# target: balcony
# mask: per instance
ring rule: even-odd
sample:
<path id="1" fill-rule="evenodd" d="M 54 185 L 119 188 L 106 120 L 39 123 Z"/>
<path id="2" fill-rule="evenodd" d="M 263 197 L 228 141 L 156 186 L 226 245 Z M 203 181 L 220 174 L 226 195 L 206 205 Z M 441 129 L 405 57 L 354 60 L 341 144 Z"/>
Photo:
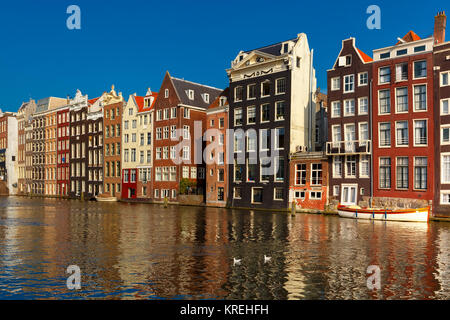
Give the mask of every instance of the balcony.
<path id="1" fill-rule="evenodd" d="M 371 154 L 371 140 L 354 140 L 350 141 L 327 142 L 326 147 L 326 155 L 342 155 L 365 154 Z"/>

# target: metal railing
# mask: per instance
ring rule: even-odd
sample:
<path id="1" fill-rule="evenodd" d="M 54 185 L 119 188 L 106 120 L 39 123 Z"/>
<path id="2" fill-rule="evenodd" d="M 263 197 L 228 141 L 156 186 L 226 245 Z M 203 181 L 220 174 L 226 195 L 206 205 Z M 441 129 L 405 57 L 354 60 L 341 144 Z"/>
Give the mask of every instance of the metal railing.
<path id="1" fill-rule="evenodd" d="M 350 141 L 326 142 L 326 155 L 340 155 L 363 154 L 371 154 L 371 140 L 354 140 Z"/>

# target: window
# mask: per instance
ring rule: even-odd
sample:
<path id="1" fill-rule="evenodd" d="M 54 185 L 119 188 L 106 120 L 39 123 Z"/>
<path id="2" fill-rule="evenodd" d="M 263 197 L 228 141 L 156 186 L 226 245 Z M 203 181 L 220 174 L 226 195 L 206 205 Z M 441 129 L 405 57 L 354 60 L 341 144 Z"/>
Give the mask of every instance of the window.
<path id="1" fill-rule="evenodd" d="M 162 148 L 161 147 L 157 147 L 156 150 L 156 159 L 159 160 L 161 159 L 162 152 Z"/>
<path id="2" fill-rule="evenodd" d="M 339 117 L 341 114 L 341 102 L 339 101 L 334 101 L 330 104 L 332 104 L 332 111 L 331 116 L 332 118 L 337 117 Z"/>
<path id="3" fill-rule="evenodd" d="M 360 162 L 360 174 L 359 172 L 360 177 L 363 177 L 368 178 L 369 176 L 370 165 L 369 164 L 369 156 L 367 155 L 361 155 Z"/>
<path id="4" fill-rule="evenodd" d="M 165 98 L 168 98 L 169 96 L 169 89 L 165 89 Z"/>
<path id="5" fill-rule="evenodd" d="M 241 182 L 244 170 L 243 165 L 239 164 L 235 161 L 234 168 L 234 182 Z"/>
<path id="6" fill-rule="evenodd" d="M 340 77 L 336 77 L 331 79 L 331 90 L 333 91 L 340 90 Z"/>
<path id="7" fill-rule="evenodd" d="M 447 72 L 442 72 L 440 75 L 440 86 L 449 86 L 450 84 L 449 77 L 450 79 L 450 71 L 445 71 Z"/>
<path id="8" fill-rule="evenodd" d="M 444 125 L 446 126 L 441 126 L 441 144 L 450 144 L 450 125 Z"/>
<path id="9" fill-rule="evenodd" d="M 177 137 L 177 133 L 176 129 L 177 129 L 176 125 L 172 125 L 170 128 L 170 136 L 172 140 L 176 139 Z"/>
<path id="10" fill-rule="evenodd" d="M 391 79 L 391 74 L 390 67 L 382 67 L 380 68 L 379 69 L 379 83 L 382 84 L 386 83 L 390 83 Z"/>
<path id="11" fill-rule="evenodd" d="M 285 118 L 285 113 L 286 109 L 285 102 L 283 101 L 278 101 L 277 103 L 276 101 L 275 115 L 275 119 L 276 121 L 280 120 L 284 120 Z"/>
<path id="12" fill-rule="evenodd" d="M 391 124 L 389 123 L 380 123 L 379 126 L 379 143 L 380 147 L 387 147 L 391 146 L 391 133 L 390 135 Z"/>
<path id="13" fill-rule="evenodd" d="M 390 112 L 390 90 L 388 89 L 386 90 L 380 90 L 379 93 L 379 114 L 389 114 Z"/>
<path id="14" fill-rule="evenodd" d="M 224 128 L 224 118 L 220 118 L 219 121 L 219 128 Z"/>
<path id="15" fill-rule="evenodd" d="M 396 188 L 399 189 L 408 189 L 408 157 L 397 157 L 396 172 Z"/>
<path id="16" fill-rule="evenodd" d="M 270 105 L 268 104 L 264 104 L 262 105 L 261 106 L 261 122 L 266 122 L 270 121 Z"/>
<path id="17" fill-rule="evenodd" d="M 156 167 L 155 170 L 155 181 L 161 181 L 162 179 L 162 168 L 160 167 Z"/>
<path id="18" fill-rule="evenodd" d="M 355 178 L 356 176 L 356 156 L 354 155 L 349 155 L 351 156 L 346 156 L 345 163 L 346 161 L 346 166 L 345 177 L 348 178 Z"/>
<path id="19" fill-rule="evenodd" d="M 417 85 L 415 86 L 414 87 L 414 111 L 425 111 L 427 108 L 427 101 L 426 85 Z"/>
<path id="20" fill-rule="evenodd" d="M 338 185 L 334 185 L 333 188 L 333 196 L 339 196 L 340 188 L 340 186 Z"/>
<path id="21" fill-rule="evenodd" d="M 402 87 L 404 88 L 396 88 L 396 112 L 399 113 L 408 112 L 408 88 L 406 87 Z"/>
<path id="22" fill-rule="evenodd" d="M 161 140 L 162 138 L 162 129 L 163 128 L 160 127 L 156 128 L 156 138 L 157 140 Z"/>
<path id="23" fill-rule="evenodd" d="M 314 185 L 321 185 L 322 183 L 322 164 L 320 163 L 312 163 L 311 166 L 311 184 Z"/>
<path id="24" fill-rule="evenodd" d="M 191 167 L 191 179 L 197 179 L 197 167 Z"/>
<path id="25" fill-rule="evenodd" d="M 260 150 L 262 151 L 269 150 L 270 144 L 270 139 L 271 141 L 270 134 L 270 129 L 261 129 L 260 134 L 261 134 L 260 139 Z"/>
<path id="26" fill-rule="evenodd" d="M 295 178 L 296 179 L 295 181 L 296 185 L 305 185 L 306 183 L 306 164 L 302 164 L 296 164 Z"/>
<path id="27" fill-rule="evenodd" d="M 408 80 L 408 63 L 402 63 L 396 65 L 396 82 Z"/>
<path id="28" fill-rule="evenodd" d="M 237 126 L 242 125 L 243 121 L 242 116 L 243 118 L 242 109 L 240 108 L 234 110 L 234 122 L 235 126 Z"/>
<path id="29" fill-rule="evenodd" d="M 242 101 L 243 99 L 243 87 L 241 86 L 239 86 L 235 88 L 235 99 L 236 103 L 238 101 Z"/>
<path id="30" fill-rule="evenodd" d="M 368 72 L 362 72 L 364 73 L 359 73 L 358 76 L 358 85 L 360 86 L 364 86 L 368 84 Z"/>
<path id="31" fill-rule="evenodd" d="M 284 196 L 284 192 L 283 188 L 274 188 L 274 200 L 283 200 Z"/>
<path id="32" fill-rule="evenodd" d="M 189 178 L 189 167 L 187 166 L 183 166 L 182 173 L 183 178 Z"/>
<path id="33" fill-rule="evenodd" d="M 407 54 L 407 49 L 400 49 L 402 50 L 398 50 L 396 51 L 396 55 L 399 56 Z"/>
<path id="34" fill-rule="evenodd" d="M 427 61 L 425 60 L 421 61 L 415 61 L 414 64 L 414 79 L 418 78 L 422 78 L 426 77 L 427 73 Z"/>
<path id="35" fill-rule="evenodd" d="M 416 146 L 427 145 L 427 120 L 414 120 L 414 145 Z"/>
<path id="36" fill-rule="evenodd" d="M 332 128 L 332 141 L 336 143 L 333 143 L 333 148 L 337 148 L 340 146 L 339 142 L 342 141 L 341 132 L 341 126 L 339 125 L 333 125 Z"/>
<path id="37" fill-rule="evenodd" d="M 415 157 L 414 160 L 414 188 L 418 190 L 426 190 L 427 188 L 427 157 Z"/>
<path id="38" fill-rule="evenodd" d="M 176 148 L 175 146 L 171 146 L 170 149 L 170 159 L 176 159 L 177 155 L 176 152 Z"/>
<path id="39" fill-rule="evenodd" d="M 441 102 L 441 115 L 448 115 L 450 114 L 449 109 L 450 99 L 442 99 Z"/>
<path id="40" fill-rule="evenodd" d="M 267 80 L 263 82 L 262 81 L 261 88 L 261 97 L 266 97 L 270 95 L 270 82 L 271 81 Z"/>
<path id="41" fill-rule="evenodd" d="M 353 92 L 354 90 L 354 75 L 348 75 L 344 76 L 344 93 Z"/>
<path id="42" fill-rule="evenodd" d="M 247 86 L 247 98 L 248 100 L 253 99 L 257 98 L 256 97 L 256 84 L 251 84 Z"/>
<path id="43" fill-rule="evenodd" d="M 254 182 L 256 181 L 257 171 L 257 165 L 255 164 L 249 164 L 247 161 L 247 182 Z"/>
<path id="44" fill-rule="evenodd" d="M 257 140 L 256 135 L 250 134 L 248 134 L 247 137 L 247 151 L 250 152 L 255 152 L 257 148 Z"/>
<path id="45" fill-rule="evenodd" d="M 183 128 L 183 139 L 190 139 L 190 127 L 186 125 L 184 125 Z"/>
<path id="46" fill-rule="evenodd" d="M 420 46 L 418 46 L 414 47 L 414 51 L 415 53 L 419 52 L 424 51 L 426 50 L 426 46 L 424 45 Z"/>
<path id="47" fill-rule="evenodd" d="M 359 123 L 359 141 L 360 139 L 359 145 L 362 146 L 366 146 L 368 139 L 369 141 L 368 123 L 364 122 L 365 123 Z"/>
<path id="48" fill-rule="evenodd" d="M 447 154 L 441 154 L 441 184 L 450 184 L 450 154 L 446 153 Z"/>
<path id="49" fill-rule="evenodd" d="M 275 131 L 275 149 L 284 149 L 284 128 L 276 128 Z"/>
<path id="50" fill-rule="evenodd" d="M 194 100 L 194 91 L 192 90 L 187 90 L 188 96 L 188 97 L 190 100 Z"/>
<path id="51" fill-rule="evenodd" d="M 233 190 L 233 197 L 236 199 L 241 199 L 242 192 L 241 189 L 242 188 L 236 187 Z"/>
<path id="52" fill-rule="evenodd" d="M 252 203 L 262 203 L 263 199 L 263 189 L 261 188 L 252 188 Z"/>
<path id="53" fill-rule="evenodd" d="M 217 196 L 218 201 L 223 201 L 224 199 L 224 188 L 222 187 L 218 187 Z"/>
<path id="54" fill-rule="evenodd" d="M 351 100 L 345 100 L 344 103 L 344 116 L 354 116 L 355 114 L 355 100 L 353 99 L 349 99 Z"/>
<path id="55" fill-rule="evenodd" d="M 254 106 L 252 106 L 247 108 L 247 124 L 255 124 L 256 122 L 256 107 Z"/>
<path id="56" fill-rule="evenodd" d="M 310 200 L 321 200 L 322 196 L 322 192 L 318 191 L 310 191 Z"/>
<path id="57" fill-rule="evenodd" d="M 408 146 L 409 142 L 408 135 L 408 121 L 400 121 L 396 122 L 396 145 L 399 146 Z"/>
<path id="58" fill-rule="evenodd" d="M 190 147 L 188 146 L 183 146 L 183 160 L 189 160 L 190 158 Z"/>
<path id="59" fill-rule="evenodd" d="M 294 198 L 299 199 L 304 199 L 305 197 L 305 191 L 295 191 L 294 194 Z"/>
<path id="60" fill-rule="evenodd" d="M 224 169 L 219 169 L 218 172 L 218 182 L 224 182 Z"/>
<path id="61" fill-rule="evenodd" d="M 275 180 L 276 182 L 280 182 L 284 181 L 284 171 L 285 167 L 284 162 L 284 157 L 283 157 L 280 156 L 275 158 Z"/>
<path id="62" fill-rule="evenodd" d="M 276 79 L 276 94 L 282 94 L 286 92 L 286 78 Z"/>
<path id="63" fill-rule="evenodd" d="M 379 166 L 380 170 L 379 175 L 379 187 L 383 189 L 387 189 L 391 188 L 391 159 L 387 157 L 385 158 L 379 158 Z"/>
<path id="64" fill-rule="evenodd" d="M 368 99 L 367 97 L 363 97 L 358 99 L 358 114 L 361 115 L 367 115 L 368 113 Z"/>
<path id="65" fill-rule="evenodd" d="M 390 57 L 390 52 L 384 52 L 386 53 L 381 53 L 380 55 L 380 59 L 386 59 Z"/>
<path id="66" fill-rule="evenodd" d="M 235 153 L 242 152 L 244 148 L 243 137 L 242 138 L 243 133 L 235 132 L 234 135 L 234 151 Z"/>

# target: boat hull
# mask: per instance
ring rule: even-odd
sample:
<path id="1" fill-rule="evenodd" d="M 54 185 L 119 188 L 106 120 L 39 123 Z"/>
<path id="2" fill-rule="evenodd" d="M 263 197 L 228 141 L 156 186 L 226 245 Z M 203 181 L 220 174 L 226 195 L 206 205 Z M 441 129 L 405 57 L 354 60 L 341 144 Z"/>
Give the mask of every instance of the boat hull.
<path id="1" fill-rule="evenodd" d="M 117 198 L 115 197 L 95 197 L 96 201 L 101 202 L 117 202 Z"/>
<path id="2" fill-rule="evenodd" d="M 380 210 L 360 209 L 350 208 L 343 206 L 338 206 L 338 212 L 339 216 L 347 218 L 360 219 L 372 220 L 393 221 L 429 222 L 429 215 L 430 211 L 429 208 L 410 209 L 392 210 Z"/>

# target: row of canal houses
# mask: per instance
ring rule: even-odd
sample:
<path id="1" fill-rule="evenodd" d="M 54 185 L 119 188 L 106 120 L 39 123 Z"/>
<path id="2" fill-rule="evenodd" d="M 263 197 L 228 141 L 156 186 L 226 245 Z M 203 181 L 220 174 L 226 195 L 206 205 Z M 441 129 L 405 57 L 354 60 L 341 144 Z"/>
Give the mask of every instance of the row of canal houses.
<path id="1" fill-rule="evenodd" d="M 421 38 L 411 30 L 391 46 L 373 50 L 372 58 L 357 47 L 355 38 L 343 39 L 341 49 L 327 75 L 328 94 L 323 94 L 317 86 L 313 57 L 306 34 L 302 33 L 295 38 L 248 51 L 240 51 L 227 70 L 230 85 L 224 90 L 174 77 L 167 72 L 157 93 L 148 89 L 145 95 L 132 94 L 126 99 L 113 88 L 99 97 L 91 98 L 77 90 L 73 98 L 48 98 L 24 102 L 17 113 L 1 113 L 0 118 L 0 178 L 6 182 L 0 186 L 0 193 L 79 198 L 114 197 L 121 200 L 194 204 L 240 208 L 284 210 L 295 204 L 297 209 L 322 211 L 335 208 L 337 204 L 390 207 L 432 206 L 434 213 L 443 214 L 450 212 L 450 42 L 445 42 L 446 15 L 442 11 L 436 15 L 433 36 Z"/>

